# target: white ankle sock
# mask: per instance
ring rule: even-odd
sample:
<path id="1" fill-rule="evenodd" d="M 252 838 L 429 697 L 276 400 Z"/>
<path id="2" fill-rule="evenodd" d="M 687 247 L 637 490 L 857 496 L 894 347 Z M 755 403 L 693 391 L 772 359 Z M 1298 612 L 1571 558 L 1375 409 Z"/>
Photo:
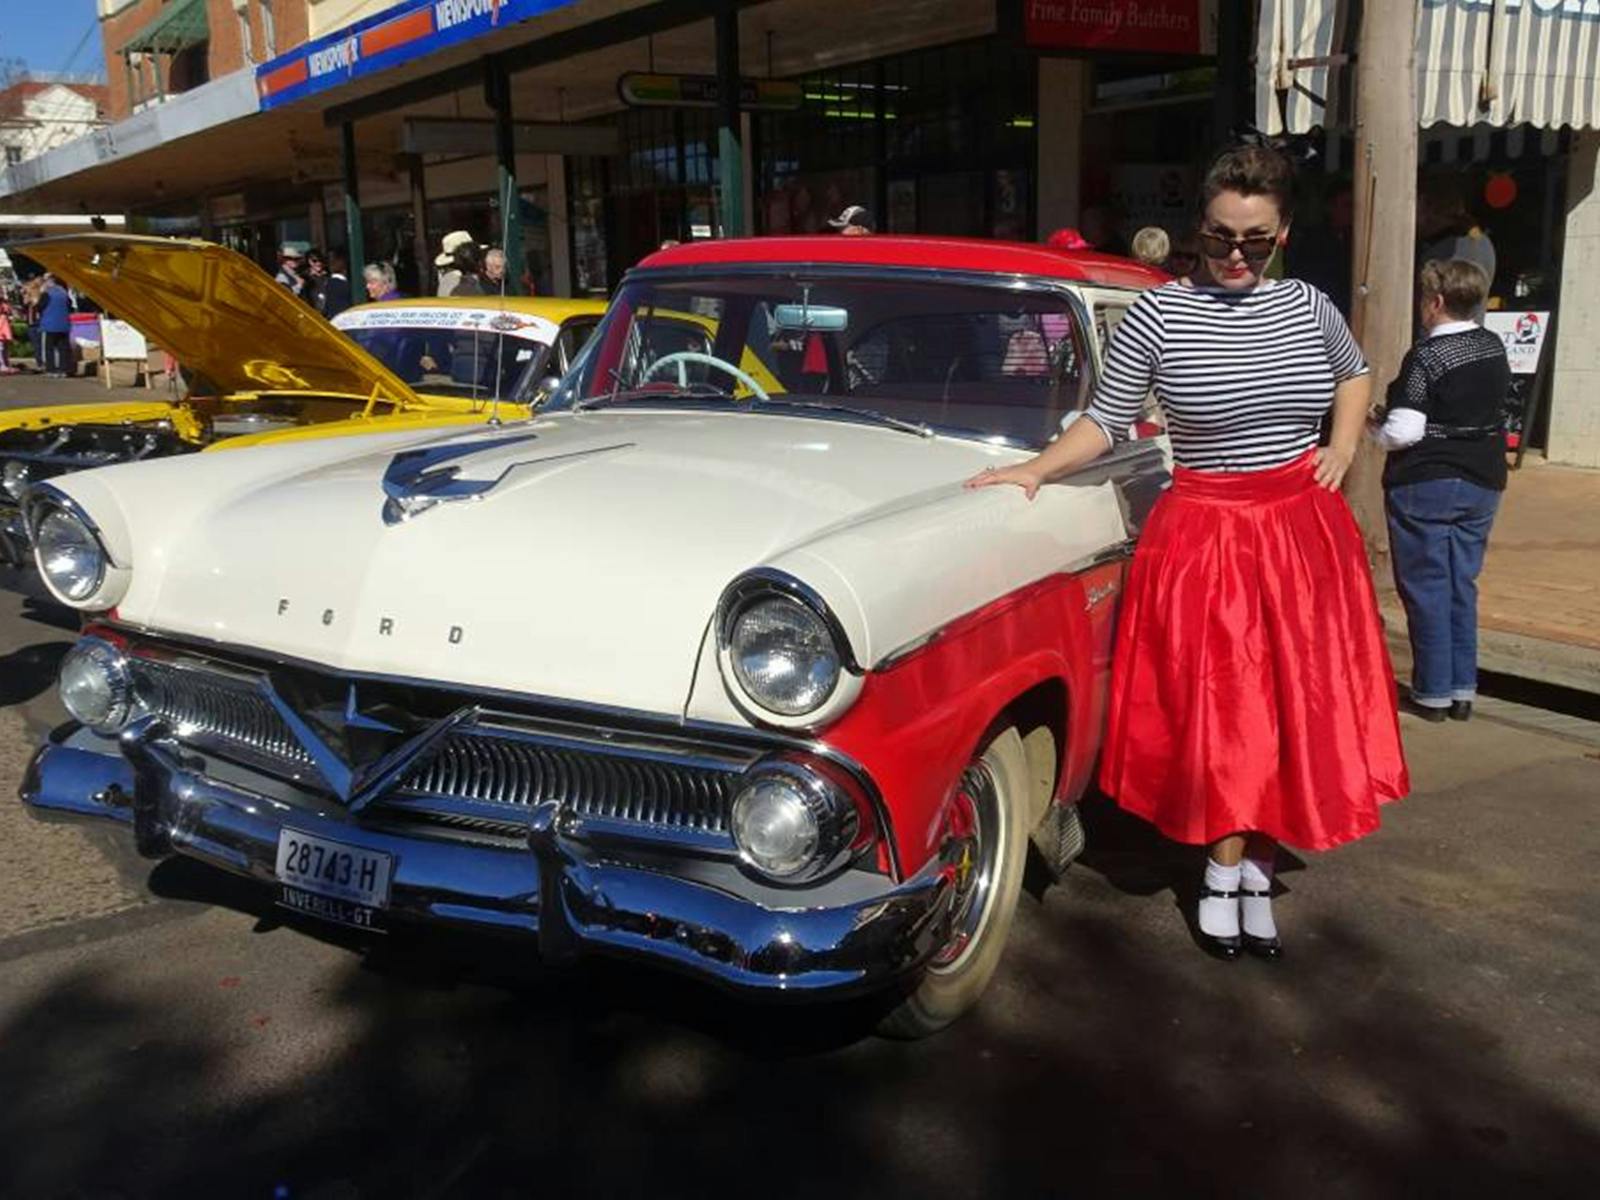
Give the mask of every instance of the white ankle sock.
<path id="1" fill-rule="evenodd" d="M 1243 931 L 1255 938 L 1272 938 L 1278 936 L 1269 896 L 1254 896 L 1246 894 L 1240 897 Z M 1241 886 L 1248 891 L 1270 892 L 1274 865 L 1271 859 L 1263 860 L 1246 857 L 1241 864 Z"/>
<path id="2" fill-rule="evenodd" d="M 1213 937 L 1237 937 L 1240 932 L 1239 902 L 1237 898 L 1219 898 L 1202 894 L 1199 904 L 1197 918 L 1201 931 Z M 1236 892 L 1240 886 L 1241 870 L 1239 866 L 1224 866 L 1208 858 L 1204 879 L 1206 887 L 1220 891 Z"/>

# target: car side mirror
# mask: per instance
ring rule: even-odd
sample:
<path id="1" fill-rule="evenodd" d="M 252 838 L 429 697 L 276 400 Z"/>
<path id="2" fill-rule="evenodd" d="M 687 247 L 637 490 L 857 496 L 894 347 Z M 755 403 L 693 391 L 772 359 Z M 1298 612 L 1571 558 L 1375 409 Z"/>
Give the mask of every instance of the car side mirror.
<path id="1" fill-rule="evenodd" d="M 560 378 L 554 375 L 548 375 L 539 380 L 533 392 L 532 403 L 538 405 L 547 401 L 559 386 Z"/>

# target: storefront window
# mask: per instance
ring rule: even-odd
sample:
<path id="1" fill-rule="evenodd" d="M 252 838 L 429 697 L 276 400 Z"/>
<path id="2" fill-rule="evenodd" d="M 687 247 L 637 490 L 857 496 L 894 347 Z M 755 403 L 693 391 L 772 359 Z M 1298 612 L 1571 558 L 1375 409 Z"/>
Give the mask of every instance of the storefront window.
<path id="1" fill-rule="evenodd" d="M 767 233 L 825 232 L 827 219 L 851 203 L 873 209 L 883 230 L 1024 238 L 1032 237 L 1031 168 L 1035 151 L 1036 67 L 1032 56 L 997 39 L 983 39 L 825 71 L 802 77 L 804 103 L 796 112 L 763 114 L 758 120 L 759 229 Z"/>

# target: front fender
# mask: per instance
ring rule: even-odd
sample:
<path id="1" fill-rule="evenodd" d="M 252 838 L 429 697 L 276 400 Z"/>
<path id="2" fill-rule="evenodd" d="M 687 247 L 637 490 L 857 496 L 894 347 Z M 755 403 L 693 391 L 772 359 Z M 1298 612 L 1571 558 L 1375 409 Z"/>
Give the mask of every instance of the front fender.
<path id="1" fill-rule="evenodd" d="M 1085 784 L 1100 744 L 1109 681 L 1116 596 L 1124 565 L 1115 561 L 1074 574 L 1054 575 L 1014 592 L 947 626 L 920 647 L 868 673 L 857 704 L 823 734 L 823 740 L 864 766 L 883 796 L 903 873 L 913 874 L 936 854 L 944 835 L 946 811 L 962 773 L 980 747 L 979 741 L 1017 699 L 1046 681 L 1060 683 L 1068 698 L 1061 728 L 1054 730 L 1064 754 L 1058 770 L 1057 798 L 1073 800 Z"/>

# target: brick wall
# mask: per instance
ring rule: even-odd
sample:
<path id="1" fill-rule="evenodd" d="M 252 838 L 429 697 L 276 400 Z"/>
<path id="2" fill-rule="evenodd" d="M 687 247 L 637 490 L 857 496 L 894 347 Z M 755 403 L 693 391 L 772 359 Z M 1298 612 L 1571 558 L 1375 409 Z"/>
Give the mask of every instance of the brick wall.
<path id="1" fill-rule="evenodd" d="M 130 93 L 128 75 L 121 52 L 127 41 L 159 16 L 164 0 L 137 0 L 100 21 L 109 97 L 107 117 L 115 122 L 131 114 L 134 100 Z M 239 14 L 233 0 L 206 0 L 209 30 L 208 66 L 210 78 L 214 79 L 245 66 Z M 308 38 L 307 0 L 269 0 L 275 28 L 275 54 L 280 54 Z M 246 11 L 250 26 L 252 55 L 255 62 L 265 61 L 266 51 L 262 0 L 248 0 Z"/>

